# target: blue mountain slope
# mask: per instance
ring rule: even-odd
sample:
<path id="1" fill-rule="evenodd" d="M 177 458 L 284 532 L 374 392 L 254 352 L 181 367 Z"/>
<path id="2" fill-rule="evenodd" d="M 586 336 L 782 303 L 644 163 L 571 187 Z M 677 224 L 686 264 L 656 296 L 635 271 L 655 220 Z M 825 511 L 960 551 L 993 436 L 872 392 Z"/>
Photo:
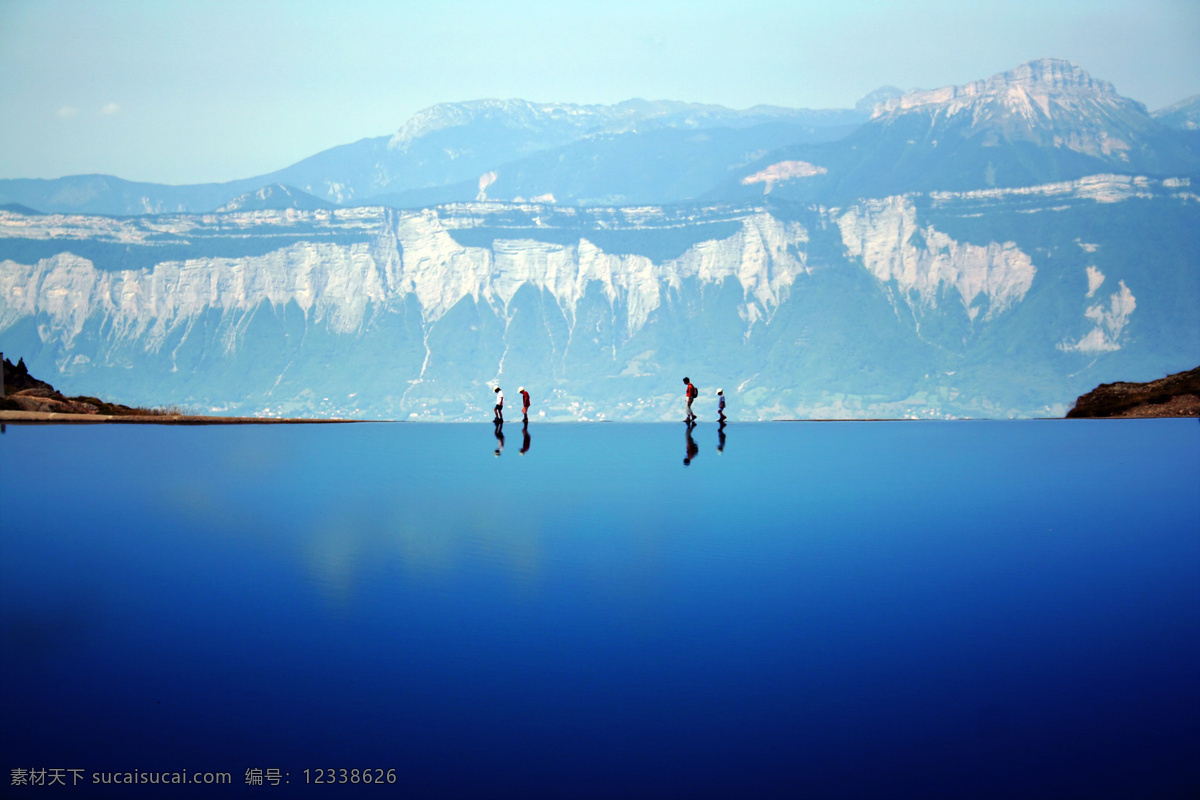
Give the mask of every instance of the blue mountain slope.
<path id="1" fill-rule="evenodd" d="M 768 190 L 788 199 L 809 202 L 847 202 L 860 197 L 879 197 L 913 191 L 950 191 L 1034 185 L 1103 173 L 1162 176 L 1185 175 L 1200 171 L 1200 151 L 1196 138 L 1159 122 L 1141 104 L 1115 94 L 1110 84 L 1094 79 L 1076 65 L 1053 59 L 1044 59 L 966 86 L 914 93 L 882 103 L 869 122 L 844 139 L 831 143 L 791 146 L 766 155 L 705 197 L 743 202 Z M 811 164 L 817 174 L 767 184 L 763 182 L 743 183 L 747 177 L 788 161 Z"/>
<path id="2" fill-rule="evenodd" d="M 594 136 L 716 129 L 738 130 L 771 125 L 794 126 L 808 131 L 843 130 L 863 122 L 867 115 L 860 111 L 788 109 L 762 106 L 742 111 L 715 106 L 666 101 L 629 101 L 613 105 L 538 104 L 520 100 L 484 100 L 435 106 L 417 114 L 392 136 L 374 137 L 328 149 L 278 171 L 229 183 L 175 186 L 131 182 L 104 175 L 72 176 L 51 180 L 0 180 L 0 203 L 18 203 L 49 212 L 130 215 L 153 213 L 198 213 L 216 210 L 243 194 L 271 184 L 285 184 L 334 204 L 360 204 L 371 197 L 429 190 L 443 192 L 438 201 L 461 197 L 458 187 L 446 194 L 443 187 L 476 183 L 481 175 L 502 165 Z M 754 148 L 770 149 L 782 143 L 774 138 Z"/>
<path id="3" fill-rule="evenodd" d="M 499 165 L 458 184 L 376 195 L 365 202 L 408 208 L 485 199 L 518 202 L 534 199 L 572 205 L 672 204 L 693 200 L 767 152 L 791 144 L 842 138 L 858 126 L 816 128 L 786 123 L 769 123 L 751 127 L 686 130 L 663 128 L 642 132 L 594 135 L 580 141 Z"/>

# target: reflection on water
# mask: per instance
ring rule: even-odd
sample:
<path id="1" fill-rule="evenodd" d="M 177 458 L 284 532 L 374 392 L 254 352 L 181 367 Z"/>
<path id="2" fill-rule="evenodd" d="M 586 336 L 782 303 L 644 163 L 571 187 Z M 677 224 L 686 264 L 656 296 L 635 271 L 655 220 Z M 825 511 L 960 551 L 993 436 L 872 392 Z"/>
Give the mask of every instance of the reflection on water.
<path id="1" fill-rule="evenodd" d="M 497 441 L 497 446 L 493 453 L 497 457 L 501 456 L 504 448 L 505 440 L 503 432 L 503 421 L 498 421 L 494 423 L 494 435 Z"/>
<path id="2" fill-rule="evenodd" d="M 705 426 L 686 426 L 684 471 L 674 425 L 540 425 L 536 455 L 523 424 L 520 459 L 480 458 L 480 426 L 411 424 L 301 427 L 14 427 L 0 443 L 6 470 L 0 485 L 0 756 L 21 765 L 228 769 L 240 781 L 248 768 L 382 767 L 398 769 L 398 789 L 416 796 L 878 796 L 1087 797 L 1176 796 L 1195 786 L 1195 754 L 1200 748 L 1200 541 L 1200 428 L 1191 420 L 1108 423 L 738 424 L 736 447 L 725 450 L 726 425 L 716 427 L 717 458 L 698 459 Z M 494 425 L 495 456 L 503 452 L 504 428 Z"/>
<path id="3" fill-rule="evenodd" d="M 695 420 L 688 419 L 685 427 L 686 433 L 686 454 L 683 460 L 684 466 L 689 466 L 693 459 L 699 454 L 699 448 L 693 437 L 693 431 L 696 426 Z"/>

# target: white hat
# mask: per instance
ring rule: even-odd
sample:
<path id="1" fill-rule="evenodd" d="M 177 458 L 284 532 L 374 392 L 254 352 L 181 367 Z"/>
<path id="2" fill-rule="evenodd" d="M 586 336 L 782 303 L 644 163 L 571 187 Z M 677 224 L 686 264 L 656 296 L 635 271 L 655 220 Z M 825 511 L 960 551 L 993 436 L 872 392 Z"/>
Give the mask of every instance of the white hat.
<path id="1" fill-rule="evenodd" d="M 524 387 L 522 386 L 521 385 L 518 389 L 518 392 L 522 392 L 524 391 Z"/>
<path id="2" fill-rule="evenodd" d="M 723 389 L 719 388 L 716 390 L 716 394 L 718 394 L 718 395 L 723 393 Z"/>

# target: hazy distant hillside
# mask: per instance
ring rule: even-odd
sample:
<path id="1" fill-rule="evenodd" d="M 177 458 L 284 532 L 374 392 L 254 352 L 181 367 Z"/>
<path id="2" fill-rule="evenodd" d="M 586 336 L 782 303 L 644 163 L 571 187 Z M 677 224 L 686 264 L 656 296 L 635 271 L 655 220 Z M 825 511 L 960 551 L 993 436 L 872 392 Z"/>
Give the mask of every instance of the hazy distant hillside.
<path id="1" fill-rule="evenodd" d="M 379 195 L 366 201 L 406 208 L 485 199 L 521 202 L 528 200 L 576 205 L 673 204 L 697 198 L 767 152 L 795 142 L 823 141 L 850 133 L 855 126 L 818 128 L 779 122 L 744 128 L 673 129 L 662 128 L 641 132 L 595 134 L 579 141 L 496 166 L 480 176 L 461 183 Z"/>
<path id="2" fill-rule="evenodd" d="M 256 191 L 246 193 L 235 198 L 216 210 L 222 212 L 293 208 L 307 210 L 333 208 L 334 204 L 320 199 L 292 187 L 280 184 L 270 184 Z"/>
<path id="3" fill-rule="evenodd" d="M 741 111 L 715 106 L 665 101 L 652 102 L 635 100 L 613 105 L 536 104 L 521 100 L 487 100 L 436 105 L 415 115 L 393 135 L 370 138 L 326 150 L 277 172 L 227 183 L 180 186 L 134 183 L 109 176 L 73 176 L 51 180 L 0 180 L 0 203 L 19 203 L 47 212 L 129 215 L 152 213 L 197 213 L 215 210 L 240 196 L 271 184 L 287 185 L 334 204 L 354 204 L 379 196 L 426 191 L 427 196 L 459 199 L 462 183 L 477 185 L 482 175 L 510 162 L 596 136 L 620 136 L 645 150 L 644 159 L 654 159 L 660 131 L 740 131 L 757 128 L 768 135 L 758 143 L 750 132 L 737 135 L 750 152 L 773 149 L 785 143 L 775 132 L 782 128 L 797 131 L 791 142 L 821 141 L 839 137 L 868 117 L 862 111 L 789 109 L 763 106 Z M 623 195 L 645 194 L 633 186 L 625 186 Z M 672 196 L 661 200 L 668 203 L 681 198 Z"/>
<path id="4" fill-rule="evenodd" d="M 106 175 L 82 175 L 51 179 L 0 179 L 0 204 L 21 204 L 49 213 L 75 213 L 117 215 L 121 216 L 166 213 L 196 213 L 213 210 L 241 194 L 259 189 L 268 182 L 254 178 L 222 184 L 210 184 L 179 186 L 133 182 Z"/>
<path id="5" fill-rule="evenodd" d="M 1154 112 L 1153 117 L 1169 127 L 1181 130 L 1195 131 L 1200 130 L 1200 95 L 1195 95 L 1186 99 Z"/>
<path id="6" fill-rule="evenodd" d="M 403 209 L 483 199 L 518 201 L 531 199 L 573 205 L 671 204 L 699 199 L 738 203 L 774 190 L 781 199 L 829 204 L 906 192 L 1032 185 L 1102 173 L 1163 176 L 1200 174 L 1200 137 L 1195 97 L 1149 115 L 1142 104 L 1118 95 L 1111 85 L 1064 60 L 1042 59 L 964 86 L 906 93 L 885 86 L 864 97 L 853 109 L 813 110 L 761 106 L 745 110 L 679 102 L 633 100 L 609 106 L 491 100 L 441 104 L 416 113 L 394 134 L 334 147 L 271 174 L 221 184 L 170 186 L 129 182 L 108 176 L 74 176 L 52 180 L 0 180 L 0 203 L 18 203 L 41 211 L 122 215 L 209 212 L 269 185 L 287 185 L 328 204 L 389 204 Z"/>

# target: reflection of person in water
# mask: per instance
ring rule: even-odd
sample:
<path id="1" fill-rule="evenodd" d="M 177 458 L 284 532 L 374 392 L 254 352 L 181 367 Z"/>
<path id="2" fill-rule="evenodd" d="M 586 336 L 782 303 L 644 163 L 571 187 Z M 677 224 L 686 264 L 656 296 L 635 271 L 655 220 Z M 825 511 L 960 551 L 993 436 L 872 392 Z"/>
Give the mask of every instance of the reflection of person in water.
<path id="1" fill-rule="evenodd" d="M 699 448 L 692 435 L 692 431 L 695 426 L 693 422 L 686 427 L 686 450 L 687 454 L 682 463 L 686 466 L 690 465 L 691 461 L 699 453 Z"/>
<path id="2" fill-rule="evenodd" d="M 724 447 L 725 447 L 726 435 L 725 430 L 726 424 L 723 419 L 718 426 L 718 445 L 717 449 L 718 453 L 723 453 Z"/>
<path id="3" fill-rule="evenodd" d="M 522 428 L 523 440 L 522 447 L 519 452 L 522 456 L 530 449 L 531 439 L 528 428 L 528 422 L 526 421 Z"/>
<path id="4" fill-rule="evenodd" d="M 499 457 L 502 453 L 504 446 L 505 440 L 503 432 L 503 424 L 501 420 L 494 425 L 494 433 L 498 443 L 498 445 L 494 452 L 495 457 Z"/>

